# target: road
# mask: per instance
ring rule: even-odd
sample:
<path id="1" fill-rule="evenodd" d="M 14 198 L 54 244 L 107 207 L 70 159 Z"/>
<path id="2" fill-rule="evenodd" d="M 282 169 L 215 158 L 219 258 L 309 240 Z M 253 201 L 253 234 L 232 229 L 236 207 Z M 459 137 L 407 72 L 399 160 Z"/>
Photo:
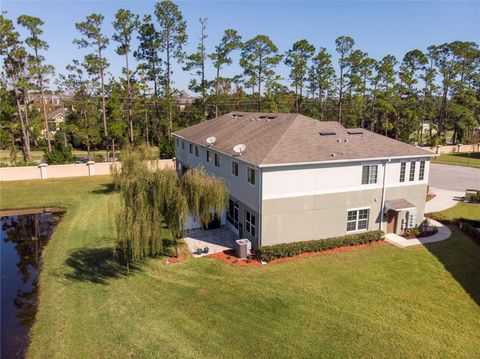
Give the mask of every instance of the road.
<path id="1" fill-rule="evenodd" d="M 452 191 L 465 192 L 466 189 L 480 189 L 480 169 L 476 168 L 441 164 L 430 164 L 429 185 L 432 187 Z"/>

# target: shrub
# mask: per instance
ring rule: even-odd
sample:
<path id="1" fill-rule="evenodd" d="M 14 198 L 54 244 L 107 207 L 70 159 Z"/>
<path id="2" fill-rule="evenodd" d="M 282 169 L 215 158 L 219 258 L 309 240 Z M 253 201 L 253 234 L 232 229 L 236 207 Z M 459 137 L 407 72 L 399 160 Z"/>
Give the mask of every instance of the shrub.
<path id="1" fill-rule="evenodd" d="M 475 193 L 477 194 L 473 194 L 469 196 L 468 201 L 470 203 L 480 203 L 480 192 Z"/>
<path id="2" fill-rule="evenodd" d="M 291 257 L 302 253 L 313 252 L 317 252 L 337 248 L 348 246 L 354 246 L 379 241 L 384 239 L 384 235 L 383 231 L 378 230 L 376 231 L 372 231 L 349 235 L 318 240 L 295 242 L 260 247 L 257 251 L 257 257 L 262 261 L 268 262 L 274 259 L 280 258 Z"/>
<path id="3" fill-rule="evenodd" d="M 462 227 L 462 231 L 475 241 L 478 244 L 480 244 L 480 231 L 470 223 L 464 223 Z"/>
<path id="4" fill-rule="evenodd" d="M 95 162 L 99 163 L 101 162 L 105 162 L 106 157 L 105 156 L 104 154 L 96 153 L 93 156 L 94 163 Z"/>
<path id="5" fill-rule="evenodd" d="M 50 152 L 46 151 L 44 153 L 44 158 L 48 164 L 65 164 L 74 162 L 74 158 L 71 145 L 64 146 L 60 142 L 55 142 L 55 144 Z"/>
<path id="6" fill-rule="evenodd" d="M 160 158 L 163 159 L 168 159 L 173 158 L 175 154 L 175 150 L 173 142 L 173 139 L 163 138 L 162 138 L 160 142 L 159 147 Z"/>

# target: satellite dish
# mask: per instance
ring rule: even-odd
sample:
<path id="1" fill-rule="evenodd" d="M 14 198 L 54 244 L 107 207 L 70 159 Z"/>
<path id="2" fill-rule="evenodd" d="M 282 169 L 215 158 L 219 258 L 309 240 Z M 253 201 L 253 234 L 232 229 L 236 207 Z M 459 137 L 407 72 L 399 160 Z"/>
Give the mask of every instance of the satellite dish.
<path id="1" fill-rule="evenodd" d="M 238 144 L 233 147 L 234 152 L 235 152 L 241 156 L 244 151 L 245 151 L 246 147 L 246 145 L 244 144 Z"/>
<path id="2" fill-rule="evenodd" d="M 208 137 L 206 140 L 206 141 L 211 147 L 216 141 L 216 137 L 214 136 L 210 136 L 212 137 Z"/>

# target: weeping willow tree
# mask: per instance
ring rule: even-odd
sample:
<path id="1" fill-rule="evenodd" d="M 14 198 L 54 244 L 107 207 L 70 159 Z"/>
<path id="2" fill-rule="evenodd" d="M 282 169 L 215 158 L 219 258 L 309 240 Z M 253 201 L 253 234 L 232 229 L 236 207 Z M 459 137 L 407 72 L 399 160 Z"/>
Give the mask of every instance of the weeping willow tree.
<path id="1" fill-rule="evenodd" d="M 223 212 L 228 202 L 228 193 L 225 183 L 222 178 L 208 175 L 202 166 L 187 172 L 182 179 L 182 184 L 183 190 L 187 198 L 188 206 L 195 219 L 199 221 L 206 228 L 210 222 L 216 218 L 219 218 L 219 214 Z"/>
<path id="2" fill-rule="evenodd" d="M 152 172 L 152 185 L 150 189 L 152 198 L 152 206 L 151 210 L 161 214 L 164 222 L 171 232 L 174 241 L 177 258 L 179 254 L 178 240 L 181 236 L 182 230 L 187 219 L 189 211 L 187 199 L 181 188 L 180 178 L 174 169 L 163 169 Z"/>
<path id="3" fill-rule="evenodd" d="M 148 164 L 151 159 L 151 149 L 145 145 L 135 148 L 127 147 L 122 151 L 121 158 L 122 164 L 121 168 L 112 167 L 115 188 L 120 191 L 121 195 L 120 207 L 116 216 L 117 246 L 123 253 L 127 262 L 141 260 L 149 256 L 155 256 L 163 254 L 162 228 L 165 224 L 171 232 L 174 242 L 177 256 L 179 255 L 178 240 L 182 235 L 182 231 L 190 213 L 206 227 L 215 218 L 224 211 L 228 202 L 228 194 L 226 186 L 222 179 L 210 175 L 202 168 L 193 169 L 180 178 L 174 169 L 153 169 Z"/>
<path id="4" fill-rule="evenodd" d="M 115 187 L 120 191 L 121 195 L 120 209 L 117 214 L 116 222 L 118 247 L 123 251 L 128 266 L 129 260 L 136 261 L 149 256 L 155 256 L 163 253 L 162 228 L 162 213 L 151 209 L 158 207 L 156 203 L 158 197 L 152 195 L 152 174 L 147 165 L 149 158 L 149 150 L 145 145 L 134 149 L 127 146 L 121 155 L 122 166 L 119 168 L 113 165 L 112 169 Z"/>

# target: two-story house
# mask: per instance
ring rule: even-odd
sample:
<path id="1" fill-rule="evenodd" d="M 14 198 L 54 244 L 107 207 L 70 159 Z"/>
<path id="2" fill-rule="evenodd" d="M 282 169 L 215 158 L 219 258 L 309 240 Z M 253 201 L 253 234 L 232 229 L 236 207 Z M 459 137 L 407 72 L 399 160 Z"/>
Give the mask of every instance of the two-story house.
<path id="1" fill-rule="evenodd" d="M 224 217 L 228 225 L 241 237 L 250 239 L 255 246 L 319 239 L 363 231 L 381 229 L 387 232 L 401 233 L 405 228 L 414 227 L 423 220 L 431 153 L 424 150 L 363 129 L 346 129 L 336 122 L 322 122 L 299 114 L 234 112 L 175 132 L 174 136 L 177 168 L 180 173 L 201 165 L 210 173 L 224 178 L 228 186 L 230 198 L 228 211 Z"/>

